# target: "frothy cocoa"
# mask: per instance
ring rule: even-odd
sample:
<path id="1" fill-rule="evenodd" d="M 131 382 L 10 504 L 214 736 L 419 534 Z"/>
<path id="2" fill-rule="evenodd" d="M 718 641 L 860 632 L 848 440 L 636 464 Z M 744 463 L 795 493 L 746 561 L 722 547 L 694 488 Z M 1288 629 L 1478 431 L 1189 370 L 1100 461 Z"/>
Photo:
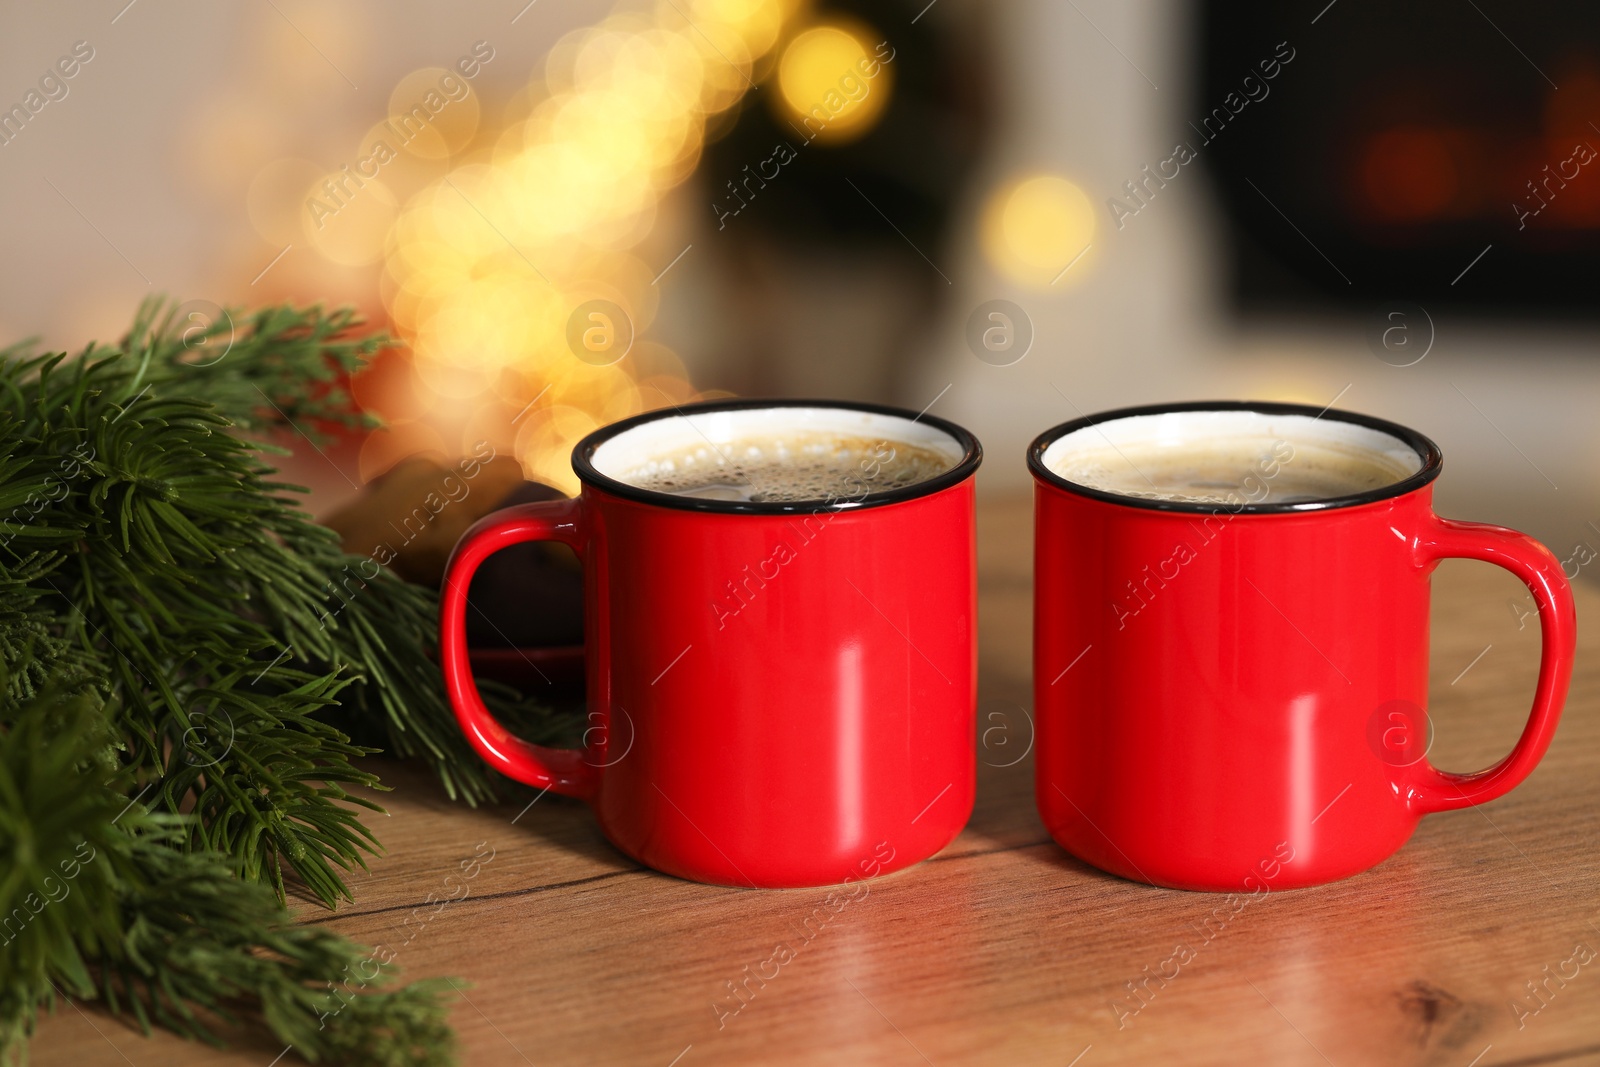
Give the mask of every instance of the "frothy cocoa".
<path id="1" fill-rule="evenodd" d="M 1321 441 L 1311 442 L 1242 435 L 1212 437 L 1186 442 L 1135 441 L 1087 443 L 1055 458 L 1049 469 L 1067 481 L 1127 497 L 1204 504 L 1300 503 L 1341 498 L 1392 485 L 1415 470 L 1390 454 Z"/>
<path id="2" fill-rule="evenodd" d="M 938 451 L 894 440 L 804 431 L 787 434 L 772 433 L 693 447 L 659 455 L 619 476 L 621 481 L 653 492 L 705 499 L 750 502 L 789 502 L 859 500 L 871 495 L 916 485 L 951 469 L 953 462 Z"/>

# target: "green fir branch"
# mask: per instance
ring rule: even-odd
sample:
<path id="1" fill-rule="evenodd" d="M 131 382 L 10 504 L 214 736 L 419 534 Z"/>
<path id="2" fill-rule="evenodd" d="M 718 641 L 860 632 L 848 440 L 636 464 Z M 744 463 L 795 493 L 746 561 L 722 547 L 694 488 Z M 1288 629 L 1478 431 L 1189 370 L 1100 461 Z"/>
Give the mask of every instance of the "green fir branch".
<path id="1" fill-rule="evenodd" d="M 38 1009 L 57 994 L 96 998 L 139 1022 L 209 1041 L 219 1019 L 259 1018 L 302 1055 L 354 1063 L 448 1063 L 449 1041 L 435 984 L 339 999 L 338 1026 L 326 1025 L 325 993 L 368 956 L 336 935 L 291 924 L 280 903 L 291 875 L 328 907 L 351 896 L 346 876 L 382 848 L 360 819 L 379 780 L 353 761 L 376 750 L 426 761 L 450 795 L 473 804 L 494 799 L 507 788 L 468 748 L 448 706 L 436 662 L 437 595 L 341 549 L 334 533 L 313 523 L 263 457 L 307 436 L 363 424 L 344 387 L 348 376 L 389 342 L 358 334 L 354 312 L 279 307 L 194 318 L 160 301 L 146 301 L 119 345 L 40 355 L 27 343 L 0 350 L 0 940 L 0 1053 L 17 1053 Z M 487 685 L 490 704 L 542 741 L 562 730 L 544 709 Z M 78 847 L 90 850 L 67 897 L 34 913 L 29 904 Z M 19 935 L 2 932 L 17 915 L 29 917 Z"/>
<path id="2" fill-rule="evenodd" d="M 455 1042 L 444 1020 L 444 980 L 422 981 L 394 991 L 390 961 L 325 929 L 297 925 L 267 887 L 240 880 L 221 852 L 182 849 L 191 817 L 157 813 L 123 795 L 128 779 L 114 748 L 114 729 L 93 689 L 51 686 L 24 703 L 6 702 L 0 720 L 0 1004 L 0 1062 L 20 1060 L 40 1006 L 52 1007 L 58 997 L 96 998 L 146 1031 L 159 1026 L 186 1037 L 220 1045 L 218 1028 L 257 1018 L 308 1061 L 384 1067 L 429 1067 L 453 1062 Z"/>

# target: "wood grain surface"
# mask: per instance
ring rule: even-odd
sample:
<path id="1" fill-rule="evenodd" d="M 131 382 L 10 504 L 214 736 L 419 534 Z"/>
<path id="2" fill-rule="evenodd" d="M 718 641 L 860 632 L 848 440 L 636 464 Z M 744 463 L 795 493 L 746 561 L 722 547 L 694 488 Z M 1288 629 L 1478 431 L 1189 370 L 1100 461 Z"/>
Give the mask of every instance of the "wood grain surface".
<path id="1" fill-rule="evenodd" d="M 1566 716 L 1545 762 L 1518 790 L 1484 807 L 1429 817 L 1402 852 L 1376 869 L 1328 887 L 1273 893 L 1202 932 L 1220 898 L 1125 883 L 1075 862 L 1049 840 L 1033 808 L 1029 757 L 1030 502 L 1020 498 L 981 507 L 981 759 L 977 807 L 966 831 L 935 859 L 885 879 L 835 913 L 822 905 L 827 891 L 756 891 L 699 886 L 644 870 L 609 847 L 582 805 L 547 795 L 532 805 L 472 810 L 448 802 L 422 774 L 388 763 L 377 768 L 397 790 L 381 798 L 392 814 L 376 827 L 389 852 L 356 882 L 356 901 L 336 914 L 298 904 L 300 916 L 388 950 L 403 977 L 457 975 L 464 988 L 452 1011 L 467 1065 L 623 1064 L 662 1067 L 731 1064 L 1041 1065 L 1176 1064 L 1439 1065 L 1454 1067 L 1600 1063 L 1600 772 L 1600 639 L 1585 629 Z M 1539 648 L 1534 620 L 1519 628 L 1520 584 L 1489 565 L 1449 561 L 1435 576 L 1432 693 L 1436 764 L 1461 771 L 1489 765 L 1509 750 L 1527 713 Z M 139 1033 L 88 1004 L 64 1004 L 43 1024 L 31 1050 L 36 1066 L 269 1064 L 285 1050 L 263 1034 L 241 1033 L 227 1052 Z M 473 856 L 485 857 L 460 898 L 439 905 Z M 1166 982 L 1145 979 L 1163 968 L 1179 944 L 1193 956 Z M 774 976 L 750 978 L 783 944 L 793 951 Z M 1594 618 L 1600 592 L 1578 588 L 1580 618 Z"/>

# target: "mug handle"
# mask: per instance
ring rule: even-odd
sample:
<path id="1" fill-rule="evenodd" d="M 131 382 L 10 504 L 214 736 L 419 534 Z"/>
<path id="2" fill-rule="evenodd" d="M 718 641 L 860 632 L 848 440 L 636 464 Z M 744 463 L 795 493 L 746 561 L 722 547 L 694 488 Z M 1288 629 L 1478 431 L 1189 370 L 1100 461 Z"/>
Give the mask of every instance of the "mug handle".
<path id="1" fill-rule="evenodd" d="M 474 749 L 494 769 L 520 782 L 581 799 L 592 796 L 598 781 L 599 767 L 584 760 L 584 750 L 551 748 L 533 744 L 511 734 L 496 720 L 484 704 L 472 674 L 466 639 L 467 594 L 474 574 L 487 557 L 501 549 L 526 541 L 558 541 L 574 549 L 581 561 L 585 553 L 586 526 L 581 498 L 515 505 L 493 513 L 474 524 L 458 542 L 447 565 L 441 593 L 440 618 L 441 664 L 446 692 L 460 726 Z"/>
<path id="2" fill-rule="evenodd" d="M 1567 693 L 1573 665 L 1576 636 L 1575 608 L 1570 586 L 1558 560 L 1543 544 L 1520 532 L 1488 524 L 1454 521 L 1434 516 L 1430 529 L 1415 541 L 1416 558 L 1420 566 L 1430 566 L 1443 558 L 1466 558 L 1493 563 L 1513 573 L 1529 588 L 1538 609 L 1541 631 L 1541 660 L 1531 713 L 1520 737 L 1508 756 L 1486 769 L 1464 775 L 1441 770 L 1424 759 L 1416 765 L 1416 775 L 1409 784 L 1409 802 L 1424 813 L 1448 811 L 1494 800 L 1522 782 L 1541 759 L 1553 737 Z"/>

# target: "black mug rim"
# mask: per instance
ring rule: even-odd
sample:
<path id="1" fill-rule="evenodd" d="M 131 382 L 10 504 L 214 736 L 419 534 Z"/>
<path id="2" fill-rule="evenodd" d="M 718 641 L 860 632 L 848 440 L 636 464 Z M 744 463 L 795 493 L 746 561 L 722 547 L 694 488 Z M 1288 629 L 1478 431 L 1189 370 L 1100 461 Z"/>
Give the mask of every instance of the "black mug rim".
<path id="1" fill-rule="evenodd" d="M 1233 514 L 1304 514 L 1360 506 L 1404 496 L 1431 483 L 1442 471 L 1442 454 L 1437 444 L 1421 433 L 1395 422 L 1355 412 L 1293 403 L 1257 401 L 1198 401 L 1129 407 L 1100 412 L 1062 423 L 1040 434 L 1029 447 L 1026 460 L 1031 474 L 1040 482 L 1085 497 L 1128 507 L 1191 514 L 1210 514 L 1225 506 Z M 1419 470 L 1398 481 L 1372 490 L 1319 500 L 1294 503 L 1245 503 L 1240 506 L 1207 502 L 1156 500 L 1122 495 L 1078 484 L 1051 472 L 1042 461 L 1045 450 L 1059 438 L 1086 427 L 1136 416 L 1205 411 L 1245 411 L 1270 415 L 1304 415 L 1354 424 L 1390 435 L 1412 448 L 1422 462 Z"/>
<path id="2" fill-rule="evenodd" d="M 612 423 L 585 436 L 574 448 L 570 462 L 580 482 L 614 496 L 649 505 L 691 511 L 730 514 L 783 515 L 854 511 L 900 503 L 929 496 L 972 478 L 982 460 L 982 448 L 976 436 L 959 425 L 939 417 L 887 405 L 842 400 L 737 398 L 702 402 L 652 410 Z M 716 500 L 679 496 L 638 487 L 603 474 L 592 464 L 595 451 L 605 442 L 636 427 L 665 418 L 760 408 L 816 408 L 849 410 L 924 423 L 952 437 L 964 451 L 961 459 L 950 470 L 907 487 L 869 494 L 859 499 L 752 502 Z"/>

